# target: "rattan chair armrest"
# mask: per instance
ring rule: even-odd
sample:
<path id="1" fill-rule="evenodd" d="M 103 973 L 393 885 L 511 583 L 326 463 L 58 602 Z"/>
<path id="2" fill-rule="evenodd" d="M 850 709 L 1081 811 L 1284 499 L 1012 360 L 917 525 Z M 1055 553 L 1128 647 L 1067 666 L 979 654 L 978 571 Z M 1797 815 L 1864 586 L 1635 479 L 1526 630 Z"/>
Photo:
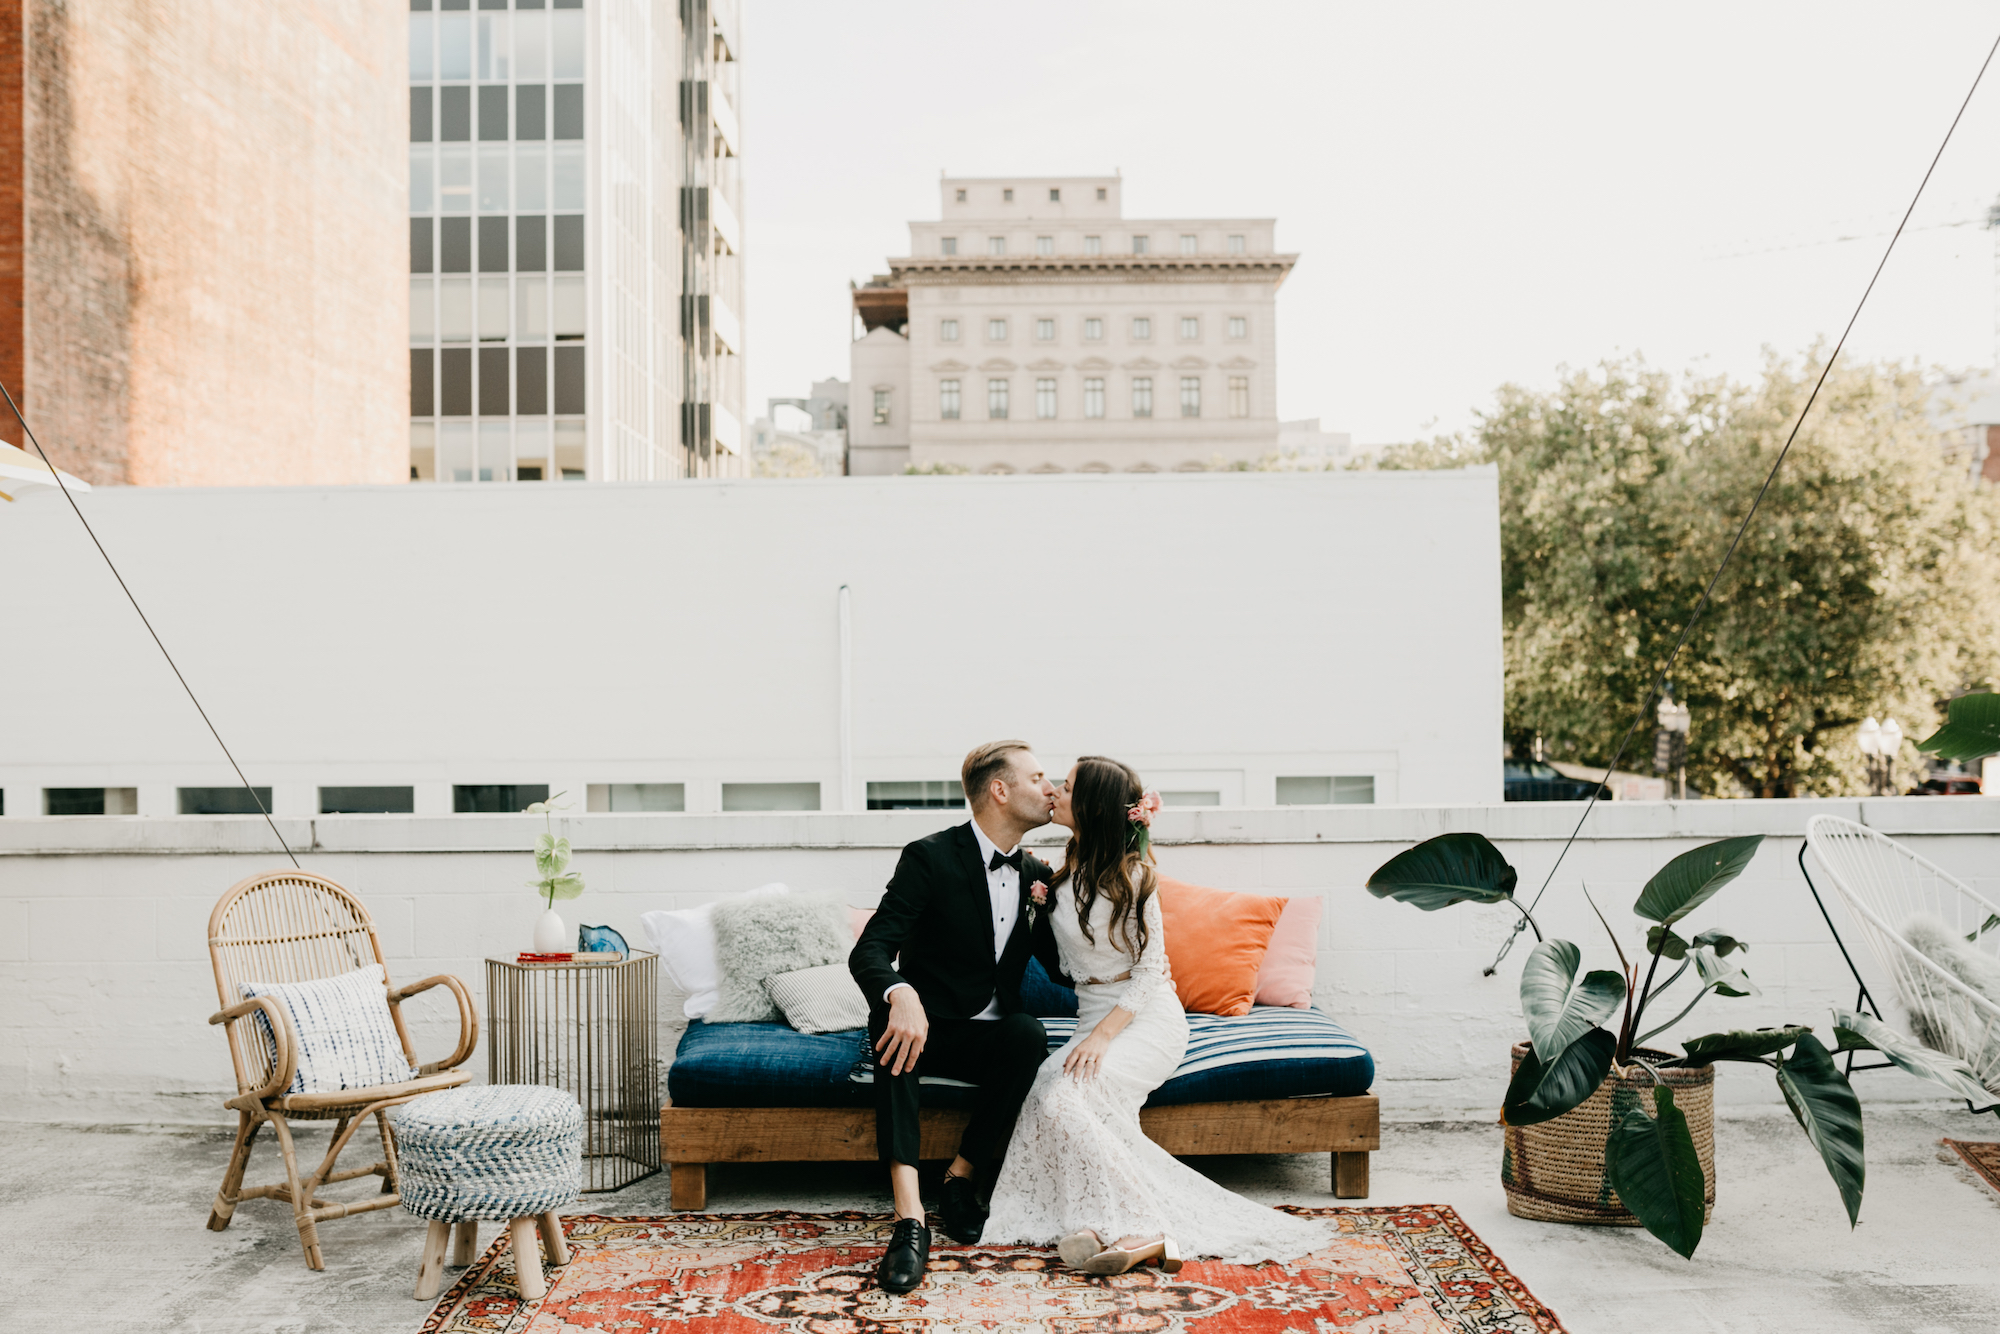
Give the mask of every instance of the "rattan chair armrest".
<path id="1" fill-rule="evenodd" d="M 477 1045 L 479 1030 L 477 1014 L 470 992 L 461 980 L 451 975 L 435 975 L 390 992 L 390 1004 L 395 1005 L 412 996 L 440 985 L 447 986 L 453 993 L 458 1005 L 461 1028 L 460 1040 L 452 1055 L 442 1060 L 423 1064 L 418 1068 L 421 1075 L 455 1068 L 471 1056 Z"/>
<path id="2" fill-rule="evenodd" d="M 253 1097 L 259 1101 L 279 1094 L 289 1087 L 296 1073 L 297 1048 L 289 1017 L 273 997 L 255 997 L 226 1008 L 209 1017 L 209 1025 L 227 1025 L 259 1011 L 263 1012 L 277 1048 L 272 1075 L 262 1086 L 251 1087 L 240 1064 L 238 1071 L 239 1097 Z"/>

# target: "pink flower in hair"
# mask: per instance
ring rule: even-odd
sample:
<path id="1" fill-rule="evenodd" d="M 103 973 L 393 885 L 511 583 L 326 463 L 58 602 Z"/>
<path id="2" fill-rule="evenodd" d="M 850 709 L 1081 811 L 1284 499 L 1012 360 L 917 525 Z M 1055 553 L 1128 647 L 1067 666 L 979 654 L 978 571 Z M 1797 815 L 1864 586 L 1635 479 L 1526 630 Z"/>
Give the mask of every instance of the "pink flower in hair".
<path id="1" fill-rule="evenodd" d="M 1162 808 L 1163 804 L 1157 791 L 1147 790 L 1137 802 L 1128 808 L 1128 820 L 1150 828 L 1154 814 Z"/>

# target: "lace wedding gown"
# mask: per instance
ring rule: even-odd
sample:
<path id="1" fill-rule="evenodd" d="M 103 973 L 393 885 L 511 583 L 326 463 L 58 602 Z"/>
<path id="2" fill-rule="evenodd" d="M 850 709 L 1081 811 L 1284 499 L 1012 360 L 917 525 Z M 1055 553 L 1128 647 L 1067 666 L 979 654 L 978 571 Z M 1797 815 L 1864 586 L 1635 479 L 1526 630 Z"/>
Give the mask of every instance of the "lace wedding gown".
<path id="1" fill-rule="evenodd" d="M 1050 1245 L 1072 1231 L 1088 1227 L 1110 1246 L 1125 1236 L 1171 1235 L 1186 1257 L 1215 1258 L 1237 1263 L 1295 1259 L 1328 1243 L 1330 1228 L 1256 1204 L 1217 1185 L 1152 1142 L 1140 1129 L 1139 1110 L 1152 1091 L 1171 1076 L 1185 1053 L 1189 1028 L 1170 975 L 1157 893 L 1143 907 L 1150 940 L 1139 958 L 1109 941 L 1110 902 L 1100 897 L 1091 910 L 1092 941 L 1080 929 L 1069 884 L 1052 894 L 1048 909 L 1065 971 L 1077 981 L 1078 1019 L 1075 1037 L 1043 1063 L 1013 1131 L 981 1240 L 982 1245 Z M 1080 1079 L 1064 1071 L 1064 1058 L 1117 1005 L 1135 1016 L 1112 1040 L 1097 1075 Z"/>

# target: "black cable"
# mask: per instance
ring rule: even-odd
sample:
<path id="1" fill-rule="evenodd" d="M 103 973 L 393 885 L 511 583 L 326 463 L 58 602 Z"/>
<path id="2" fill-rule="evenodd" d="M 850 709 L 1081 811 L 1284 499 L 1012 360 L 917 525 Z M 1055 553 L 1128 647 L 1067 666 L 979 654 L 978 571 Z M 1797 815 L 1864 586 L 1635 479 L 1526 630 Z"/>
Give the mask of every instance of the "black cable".
<path id="1" fill-rule="evenodd" d="M 1665 662 L 1656 675 L 1639 714 L 1621 742 L 1605 774 L 1605 783 L 1616 769 L 1632 738 L 1659 696 L 1665 680 L 1760 507 L 1882 272 L 1996 53 L 2000 53 L 2000 38 L 1996 38 L 1963 100 L 1866 287 L 1765 480 Z M 1585 809 L 1528 909 L 1532 914 L 1605 788 L 1602 782 L 1594 787 Z M 1509 951 L 1523 928 L 1517 921 L 1483 976 L 1491 976 Z"/>
<path id="2" fill-rule="evenodd" d="M 36 438 L 4 382 L 0 382 L 0 391 L 22 428 L 26 437 L 53 475 L 54 479 L 130 602 L 227 759 L 294 867 L 302 869 L 255 789 L 246 777 L 133 594 L 62 480 L 62 474 L 55 468 Z"/>

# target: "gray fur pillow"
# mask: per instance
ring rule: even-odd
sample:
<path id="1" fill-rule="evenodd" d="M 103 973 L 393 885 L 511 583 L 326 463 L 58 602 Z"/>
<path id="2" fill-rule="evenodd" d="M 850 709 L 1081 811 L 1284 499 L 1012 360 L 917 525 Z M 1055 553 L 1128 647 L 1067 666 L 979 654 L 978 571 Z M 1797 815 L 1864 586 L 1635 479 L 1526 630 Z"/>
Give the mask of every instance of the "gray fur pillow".
<path id="1" fill-rule="evenodd" d="M 844 961 L 854 945 L 848 906 L 831 894 L 809 893 L 758 899 L 740 898 L 719 903 L 712 914 L 718 949 L 719 999 L 704 1017 L 707 1023 L 775 1022 L 783 1019 L 763 984 L 772 975 Z"/>

